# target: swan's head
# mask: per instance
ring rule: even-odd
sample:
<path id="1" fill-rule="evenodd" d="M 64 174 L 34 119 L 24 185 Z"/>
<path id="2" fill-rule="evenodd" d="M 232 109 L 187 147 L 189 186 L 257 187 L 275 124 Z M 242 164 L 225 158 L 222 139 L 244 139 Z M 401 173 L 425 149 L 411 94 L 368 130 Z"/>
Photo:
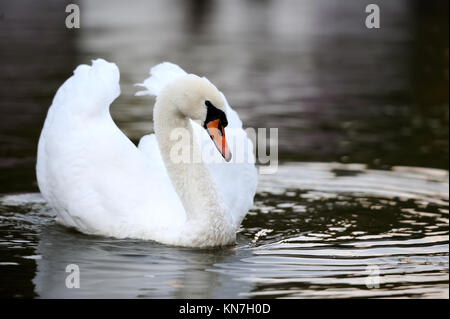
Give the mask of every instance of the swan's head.
<path id="1" fill-rule="evenodd" d="M 210 82 L 206 78 L 202 78 L 192 74 L 181 76 L 170 85 L 170 92 L 172 101 L 177 107 L 183 115 L 195 121 L 199 121 L 206 130 L 217 148 L 226 161 L 231 161 L 231 153 L 228 148 L 225 133 L 225 128 L 228 124 L 226 113 L 226 109 L 223 96 L 217 88 Z"/>

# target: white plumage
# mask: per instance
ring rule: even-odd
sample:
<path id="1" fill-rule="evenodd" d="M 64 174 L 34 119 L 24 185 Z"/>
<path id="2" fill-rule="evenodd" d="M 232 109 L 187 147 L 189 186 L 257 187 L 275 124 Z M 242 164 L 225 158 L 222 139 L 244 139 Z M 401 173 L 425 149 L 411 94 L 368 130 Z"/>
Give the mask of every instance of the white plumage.
<path id="1" fill-rule="evenodd" d="M 219 92 L 229 124 L 225 130 L 230 149 L 235 151 L 232 162 L 226 163 L 218 151 L 212 152 L 212 158 L 203 156 L 202 166 L 196 169 L 196 165 L 178 166 L 168 165 L 165 151 L 168 141 L 161 138 L 164 129 L 171 126 L 169 112 L 173 106 L 170 98 L 192 93 L 176 91 L 175 83 L 184 88 L 184 81 L 189 82 L 189 77 L 179 66 L 166 62 L 151 68 L 151 76 L 140 85 L 147 88 L 136 95 L 157 95 L 158 116 L 154 117 L 155 125 L 159 118 L 160 141 L 155 134 L 143 136 L 137 148 L 115 124 L 109 113 L 109 105 L 120 95 L 119 70 L 115 64 L 98 58 L 91 66 L 81 64 L 74 73 L 58 90 L 48 113 L 38 145 L 37 176 L 39 187 L 45 199 L 56 210 L 58 222 L 85 233 L 124 238 L 148 239 L 174 245 L 206 247 L 232 243 L 237 229 L 253 202 L 257 181 L 257 176 L 251 142 L 247 137 L 237 113 L 231 109 L 224 96 Z M 213 143 L 205 129 L 195 122 L 188 119 L 198 145 L 209 146 Z M 203 105 L 187 105 L 198 113 Z M 201 170 L 205 165 L 209 174 Z M 200 95 L 204 92 L 199 90 L 194 96 Z"/>

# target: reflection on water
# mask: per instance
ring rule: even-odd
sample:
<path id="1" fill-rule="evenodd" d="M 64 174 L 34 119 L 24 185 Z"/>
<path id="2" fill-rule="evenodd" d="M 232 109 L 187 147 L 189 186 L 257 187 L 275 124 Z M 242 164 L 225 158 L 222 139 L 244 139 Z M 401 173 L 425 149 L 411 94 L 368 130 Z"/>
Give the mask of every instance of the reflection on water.
<path id="1" fill-rule="evenodd" d="M 151 242 L 112 239 L 84 235 L 55 224 L 51 211 L 46 206 L 39 194 L 9 195 L 1 199 L 0 216 L 3 221 L 0 228 L 0 243 L 4 253 L 0 270 L 12 274 L 6 281 L 6 294 L 18 289 L 23 296 L 58 297 L 221 298 L 296 297 L 448 297 L 449 264 L 448 227 L 448 175 L 447 171 L 399 167 L 392 171 L 369 170 L 362 165 L 325 164 L 284 164 L 276 176 L 262 178 L 254 207 L 246 218 L 240 231 L 236 246 L 232 247 L 206 250 L 170 247 Z M 78 264 L 81 272 L 81 289 L 65 288 L 66 268 L 67 264 Z M 36 271 L 28 280 L 32 281 L 34 288 L 30 284 L 18 287 L 15 279 L 23 265 L 28 265 L 36 262 Z M 376 266 L 380 275 L 380 288 L 367 289 L 366 281 L 370 273 L 368 266 Z"/>
<path id="2" fill-rule="evenodd" d="M 0 194 L 23 193 L 18 197 L 8 197 L 0 206 L 0 296 L 80 297 L 85 296 L 195 297 L 448 296 L 448 1 L 377 0 L 382 9 L 381 30 L 364 29 L 364 1 L 301 0 L 230 1 L 134 1 L 132 7 L 121 1 L 80 1 L 82 28 L 68 31 L 64 26 L 66 1 L 0 0 Z M 365 165 L 315 164 L 283 164 L 277 175 L 262 177 L 254 208 L 244 222 L 236 247 L 207 251 L 165 247 L 159 244 L 84 236 L 56 225 L 37 192 L 34 170 L 37 140 L 49 105 L 58 86 L 69 76 L 76 65 L 97 57 L 103 57 L 117 63 L 121 71 L 122 94 L 111 108 L 115 120 L 134 142 L 152 130 L 152 100 L 134 97 L 135 84 L 146 77 L 150 66 L 165 60 L 176 62 L 189 71 L 207 76 L 224 92 L 248 127 L 278 127 L 281 161 L 360 163 Z M 77 262 L 82 270 L 82 287 L 79 291 L 64 288 L 65 264 Z M 366 289 L 367 265 L 377 265 L 382 275 L 381 289 Z M 443 170 L 397 167 L 397 165 L 439 168 Z"/>

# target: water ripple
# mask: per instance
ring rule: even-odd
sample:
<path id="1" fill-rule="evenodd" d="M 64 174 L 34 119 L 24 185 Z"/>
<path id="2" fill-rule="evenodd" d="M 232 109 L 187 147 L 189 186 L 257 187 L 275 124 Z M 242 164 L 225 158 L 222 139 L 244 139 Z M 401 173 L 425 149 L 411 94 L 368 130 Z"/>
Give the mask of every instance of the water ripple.
<path id="1" fill-rule="evenodd" d="M 10 284 L 19 284 L 12 281 L 16 273 L 25 277 L 23 285 L 29 284 L 30 295 L 45 297 L 131 297 L 252 298 L 273 297 L 277 298 L 338 297 L 448 297 L 449 264 L 448 215 L 448 171 L 403 167 L 398 167 L 388 171 L 369 170 L 363 165 L 346 165 L 330 163 L 294 163 L 280 166 L 277 175 L 261 176 L 259 188 L 254 205 L 239 230 L 236 247 L 204 250 L 170 247 L 151 242 L 87 236 L 57 225 L 54 221 L 54 215 L 39 194 L 6 195 L 0 198 L 0 273 L 9 275 Z M 64 287 L 65 266 L 70 263 L 77 263 L 81 270 L 81 289 L 69 290 Z"/>

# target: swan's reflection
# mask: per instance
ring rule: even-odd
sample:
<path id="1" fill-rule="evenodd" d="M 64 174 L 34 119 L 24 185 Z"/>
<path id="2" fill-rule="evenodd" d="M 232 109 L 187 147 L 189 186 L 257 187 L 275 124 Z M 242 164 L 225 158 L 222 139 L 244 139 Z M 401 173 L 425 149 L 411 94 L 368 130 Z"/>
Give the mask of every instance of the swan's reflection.
<path id="1" fill-rule="evenodd" d="M 127 240 L 120 240 L 88 236 L 71 231 L 61 226 L 52 223 L 42 229 L 36 253 L 42 257 L 37 260 L 37 271 L 34 280 L 36 292 L 42 298 L 199 298 L 221 298 L 234 297 L 251 290 L 251 285 L 246 282 L 236 281 L 226 275 L 214 272 L 215 264 L 231 264 L 251 254 L 249 250 L 224 248 L 211 250 L 204 250 L 170 247 L 151 242 Z M 70 289 L 66 287 L 66 279 L 69 274 L 65 271 L 68 264 L 77 264 L 80 269 L 80 288 L 74 288 Z"/>

